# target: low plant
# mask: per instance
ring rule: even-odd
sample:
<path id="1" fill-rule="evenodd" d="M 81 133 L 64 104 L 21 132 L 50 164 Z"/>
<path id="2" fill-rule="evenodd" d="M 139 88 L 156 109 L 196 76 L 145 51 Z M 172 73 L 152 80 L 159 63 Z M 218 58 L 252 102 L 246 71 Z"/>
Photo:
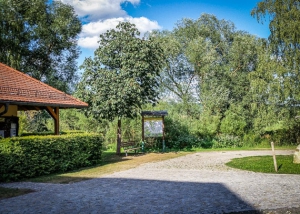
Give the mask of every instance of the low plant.
<path id="1" fill-rule="evenodd" d="M 91 166 L 101 162 L 102 143 L 103 141 L 101 135 L 89 134 L 75 134 L 73 135 L 51 136 L 34 136 L 10 138 L 0 140 L 0 181 L 12 181 L 44 175 L 57 172 L 64 172 L 86 166 Z"/>
<path id="2" fill-rule="evenodd" d="M 231 148 L 242 147 L 243 145 L 243 144 L 238 136 L 228 135 L 224 134 L 220 134 L 212 140 L 212 148 Z"/>

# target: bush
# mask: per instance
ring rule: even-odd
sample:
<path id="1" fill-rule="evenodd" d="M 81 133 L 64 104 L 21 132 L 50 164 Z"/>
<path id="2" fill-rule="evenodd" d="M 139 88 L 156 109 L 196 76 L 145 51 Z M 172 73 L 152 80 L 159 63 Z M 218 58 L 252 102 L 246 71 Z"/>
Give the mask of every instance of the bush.
<path id="1" fill-rule="evenodd" d="M 195 148 L 200 146 L 200 141 L 195 136 L 191 135 L 182 135 L 184 136 L 180 136 L 176 139 L 170 142 L 169 143 L 170 146 L 171 144 L 171 148 L 182 150 L 180 149 L 190 149 Z"/>
<path id="2" fill-rule="evenodd" d="M 49 174 L 57 172 L 63 172 L 97 164 L 101 162 L 102 139 L 99 135 L 91 134 L 73 134 L 75 135 L 52 136 L 36 136 L 24 137 L 8 138 L 0 140 L 0 181 L 12 181 Z"/>
<path id="3" fill-rule="evenodd" d="M 215 137 L 212 142 L 213 143 L 212 148 L 231 148 L 242 147 L 243 145 L 243 144 L 238 136 L 226 135 L 225 135 L 222 134 Z"/>
<path id="4" fill-rule="evenodd" d="M 44 132 L 23 132 L 20 136 L 24 137 L 27 136 L 41 136 L 54 135 L 54 132 L 52 131 L 46 131 Z M 79 130 L 69 130 L 67 131 L 60 131 L 60 135 L 75 134 L 82 134 L 86 132 Z"/>
<path id="5" fill-rule="evenodd" d="M 204 137 L 206 138 L 202 138 L 199 142 L 199 147 L 201 148 L 208 149 L 212 148 L 213 144 L 213 142 L 211 138 L 209 137 Z"/>

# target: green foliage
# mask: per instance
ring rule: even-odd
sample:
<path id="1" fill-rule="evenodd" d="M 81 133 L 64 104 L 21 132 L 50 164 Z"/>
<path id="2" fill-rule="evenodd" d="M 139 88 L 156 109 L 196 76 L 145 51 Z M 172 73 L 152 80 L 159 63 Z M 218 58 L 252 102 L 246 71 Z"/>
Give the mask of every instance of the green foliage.
<path id="1" fill-rule="evenodd" d="M 59 172 L 63 172 L 97 164 L 101 161 L 102 144 L 103 140 L 99 135 L 89 134 L 73 134 L 75 135 L 53 136 L 36 136 L 24 137 L 8 138 L 0 140 L 0 159 L 1 163 L 0 170 L 0 181 L 11 181 L 34 177 Z"/>
<path id="2" fill-rule="evenodd" d="M 25 132 L 20 135 L 21 137 L 30 136 L 42 136 L 53 135 L 54 133 L 50 131 L 46 131 L 48 132 Z M 84 131 L 76 130 L 69 130 L 67 131 L 62 131 L 61 130 L 60 135 L 75 134 L 82 134 L 86 133 Z"/>
<path id="3" fill-rule="evenodd" d="M 22 135 L 23 133 L 34 132 L 49 132 L 54 126 L 52 125 L 51 127 L 47 127 L 48 121 L 52 120 L 52 119 L 49 114 L 45 111 L 28 111 L 22 112 L 24 111 L 20 111 L 18 112 L 19 122 L 19 135 Z"/>
<path id="4" fill-rule="evenodd" d="M 216 136 L 212 141 L 212 148 L 233 148 L 242 147 L 243 145 L 243 144 L 238 136 L 229 135 L 223 134 Z"/>
<path id="5" fill-rule="evenodd" d="M 178 115 L 171 119 L 188 129 L 178 135 L 172 134 L 173 138 L 179 139 L 179 135 L 186 140 L 190 134 L 200 138 L 206 148 L 214 144 L 218 147 L 225 145 L 231 146 L 254 145 L 272 140 L 281 145 L 300 143 L 299 122 L 296 118 L 300 115 L 298 102 L 299 70 L 297 64 L 299 45 L 298 31 L 290 34 L 278 34 L 282 32 L 293 31 L 293 21 L 298 20 L 299 4 L 294 1 L 272 1 L 266 0 L 258 4 L 257 8 L 251 12 L 261 18 L 267 14 L 271 14 L 271 36 L 269 42 L 251 35 L 246 32 L 236 31 L 233 23 L 229 21 L 219 20 L 213 15 L 203 14 L 196 20 L 183 19 L 177 23 L 173 31 L 156 33 L 157 37 L 164 43 L 164 51 L 167 57 L 167 65 L 162 78 L 163 89 L 162 94 L 167 95 L 168 99 L 174 101 L 179 108 L 172 113 Z M 192 81 L 197 87 L 192 90 L 186 90 Z M 197 99 L 191 99 L 191 95 L 197 91 Z M 189 107 L 190 103 L 197 108 L 191 111 Z M 173 92 L 170 97 L 165 91 Z M 246 141 L 234 140 L 238 137 Z M 285 19 L 278 15 L 284 13 Z M 218 139 L 220 135 L 228 137 Z M 287 19 L 289 24 L 284 25 Z M 177 133 L 176 128 L 173 132 Z"/>
<path id="6" fill-rule="evenodd" d="M 178 102 L 182 103 L 182 110 L 189 114 L 191 110 L 191 104 L 195 103 L 197 99 L 197 81 L 197 76 L 193 67 L 184 53 L 184 44 L 179 42 L 174 33 L 167 31 L 157 32 L 153 33 L 154 38 L 161 44 L 164 51 L 164 55 L 166 56 L 166 62 L 163 70 L 160 75 L 160 93 L 162 97 L 167 98 L 171 97 Z"/>
<path id="7" fill-rule="evenodd" d="M 247 121 L 243 114 L 243 110 L 240 106 L 234 107 L 236 106 L 232 105 L 231 106 L 225 113 L 225 117 L 221 122 L 220 131 L 227 134 L 241 136 L 245 133 L 245 129 L 247 125 Z"/>
<path id="8" fill-rule="evenodd" d="M 257 18 L 257 20 L 263 23 L 266 19 L 267 16 L 270 21 L 269 26 L 271 33 L 269 38 L 270 44 L 274 54 L 284 61 L 284 64 L 288 65 L 290 70 L 288 71 L 293 73 L 299 70 L 300 58 L 300 52 L 299 48 L 300 40 L 300 30 L 299 26 L 300 20 L 300 9 L 298 0 L 263 0 L 258 3 L 256 7 L 252 10 L 251 15 Z M 290 79 L 296 80 L 296 76 Z"/>
<path id="9" fill-rule="evenodd" d="M 267 42 L 263 48 L 267 50 L 266 54 L 260 54 L 261 58 L 258 65 L 257 71 L 253 76 L 253 88 L 256 92 L 255 100 L 260 103 L 264 118 L 261 122 L 263 130 L 267 131 L 273 138 L 282 143 L 284 142 L 293 143 L 299 142 L 299 132 L 296 127 L 299 127 L 299 121 L 296 119 L 299 114 L 299 100 L 300 96 L 299 81 L 300 49 L 299 50 L 300 38 L 299 28 L 300 18 L 300 14 L 299 1 L 295 0 L 263 0 L 256 5 L 251 14 L 257 18 L 259 22 L 270 21 L 269 26 L 271 33 Z M 266 109 L 272 109 L 273 111 L 266 111 Z M 258 117 L 255 122 L 259 121 Z"/>
<path id="10" fill-rule="evenodd" d="M 108 126 L 108 121 L 104 120 L 100 120 L 100 121 L 97 120 L 92 117 L 86 117 L 83 110 L 73 109 L 65 109 L 60 111 L 60 130 L 64 132 L 68 131 L 69 132 L 73 130 L 80 130 L 86 132 L 99 133 L 103 133 L 104 135 L 106 131 L 106 127 Z M 51 126 L 47 128 L 49 129 L 51 127 L 53 130 L 53 124 L 51 124 Z M 52 118 L 50 122 L 53 122 Z"/>
<path id="11" fill-rule="evenodd" d="M 204 110 L 206 111 L 201 112 L 199 121 L 197 124 L 198 131 L 198 135 L 208 137 L 210 137 L 215 135 L 219 132 L 218 131 L 220 125 L 221 115 L 218 113 L 212 113 L 212 112 L 208 110 Z"/>
<path id="12" fill-rule="evenodd" d="M 77 96 L 89 104 L 86 113 L 89 117 L 93 117 L 97 120 L 105 119 L 112 121 L 117 117 L 118 123 L 117 153 L 120 154 L 121 134 L 121 118 L 135 118 L 141 110 L 143 104 L 148 103 L 156 104 L 158 97 L 158 88 L 159 82 L 158 78 L 164 62 L 164 57 L 162 49 L 158 43 L 150 38 L 146 39 L 139 39 L 140 33 L 134 24 L 127 22 L 117 24 L 116 29 L 109 30 L 105 33 L 100 35 L 99 47 L 95 52 L 94 59 L 90 58 L 86 59 L 81 67 L 85 70 L 77 89 Z"/>
<path id="13" fill-rule="evenodd" d="M 135 117 L 140 110 L 142 105 L 149 102 L 154 103 L 157 101 L 157 95 L 158 79 L 159 73 L 162 67 L 163 59 L 162 50 L 159 45 L 150 39 L 138 39 L 139 33 L 134 24 L 126 23 L 118 24 L 116 31 L 113 29 L 101 35 L 100 36 L 99 48 L 95 52 L 94 59 L 89 58 L 85 60 L 82 67 L 85 71 L 83 75 L 77 91 L 78 97 L 90 104 L 87 110 L 87 114 L 97 119 L 107 119 L 112 121 L 113 119 L 127 117 L 131 118 Z"/>
<path id="14" fill-rule="evenodd" d="M 268 142 L 268 141 L 269 140 L 264 138 L 257 134 L 253 133 L 248 133 L 243 135 L 243 140 L 242 138 L 243 146 L 246 147 L 254 147 L 259 145 L 263 145 L 267 143 L 267 147 L 269 147 L 270 142 Z M 265 142 L 266 140 L 267 140 L 267 142 Z"/>
<path id="15" fill-rule="evenodd" d="M 76 41 L 81 30 L 81 23 L 72 7 L 59 1 L 35 0 L 0 0 L 0 42 L 1 46 L 0 53 L 0 62 L 4 63 L 14 68 L 30 75 L 62 91 L 71 91 L 70 85 L 76 81 L 77 77 L 76 73 L 77 69 L 76 60 L 78 58 L 79 52 Z"/>
<path id="16" fill-rule="evenodd" d="M 132 119 L 126 118 L 122 120 L 122 126 L 121 124 L 122 133 L 122 137 L 123 141 L 132 141 L 141 142 L 142 140 L 142 133 L 141 116 Z M 115 128 L 117 125 L 117 119 L 107 124 L 105 132 L 105 146 L 107 146 L 116 142 L 117 140 L 117 133 Z"/>

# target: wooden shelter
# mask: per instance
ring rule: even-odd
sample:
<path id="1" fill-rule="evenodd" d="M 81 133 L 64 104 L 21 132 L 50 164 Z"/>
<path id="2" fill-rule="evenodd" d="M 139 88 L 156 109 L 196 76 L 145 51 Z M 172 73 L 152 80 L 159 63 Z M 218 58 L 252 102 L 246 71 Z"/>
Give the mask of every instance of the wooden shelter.
<path id="1" fill-rule="evenodd" d="M 4 64 L 0 63 L 0 135 L 5 137 L 16 136 L 18 135 L 18 122 L 17 111 L 38 110 L 46 110 L 54 120 L 54 132 L 57 136 L 59 133 L 59 109 L 72 108 L 83 108 L 88 107 L 88 104 L 77 99 L 44 83 L 35 79 Z"/>

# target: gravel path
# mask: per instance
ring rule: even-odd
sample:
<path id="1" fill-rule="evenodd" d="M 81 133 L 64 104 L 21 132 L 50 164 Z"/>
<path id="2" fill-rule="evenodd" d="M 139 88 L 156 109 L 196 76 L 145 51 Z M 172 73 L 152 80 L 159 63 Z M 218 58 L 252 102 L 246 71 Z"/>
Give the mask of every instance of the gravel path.
<path id="1" fill-rule="evenodd" d="M 202 152 L 160 162 L 144 164 L 136 168 L 108 175 L 104 177 L 71 184 L 47 184 L 26 182 L 8 183 L 0 183 L 0 186 L 35 189 L 36 192 L 9 199 L 0 200 L 0 213 L 120 213 L 300 213 L 300 175 L 264 174 L 232 169 L 223 164 L 234 158 L 239 157 L 261 155 L 271 155 L 270 151 L 229 151 L 227 152 Z M 294 151 L 276 151 L 277 154 L 292 154 Z"/>

